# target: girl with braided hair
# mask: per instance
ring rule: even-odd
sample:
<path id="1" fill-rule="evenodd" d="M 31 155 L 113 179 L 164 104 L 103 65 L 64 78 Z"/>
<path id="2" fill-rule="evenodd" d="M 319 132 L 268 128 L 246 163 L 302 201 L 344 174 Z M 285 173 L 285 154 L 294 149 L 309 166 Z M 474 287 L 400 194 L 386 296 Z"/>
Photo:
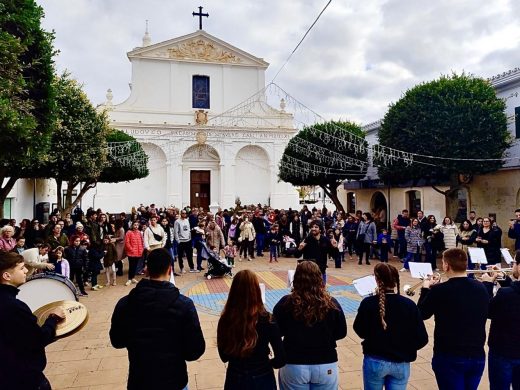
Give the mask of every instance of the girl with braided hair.
<path id="1" fill-rule="evenodd" d="M 374 275 L 378 286 L 377 293 L 364 299 L 361 303 L 353 325 L 354 330 L 362 340 L 364 357 L 363 368 L 364 390 L 380 390 L 384 388 L 388 390 L 397 390 L 406 389 L 410 372 L 410 362 L 415 361 L 417 357 L 417 351 L 425 346 L 428 342 L 428 335 L 416 304 L 411 300 L 399 294 L 400 288 L 399 273 L 395 267 L 387 263 L 378 263 L 374 268 Z"/>

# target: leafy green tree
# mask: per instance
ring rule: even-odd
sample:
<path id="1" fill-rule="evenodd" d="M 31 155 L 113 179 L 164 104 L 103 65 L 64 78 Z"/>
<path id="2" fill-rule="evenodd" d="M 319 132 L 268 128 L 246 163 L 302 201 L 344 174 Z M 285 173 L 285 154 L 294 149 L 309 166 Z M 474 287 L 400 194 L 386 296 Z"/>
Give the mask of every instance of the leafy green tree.
<path id="1" fill-rule="evenodd" d="M 104 113 L 98 113 L 83 91 L 80 84 L 66 73 L 56 79 L 55 85 L 57 108 L 56 107 L 57 119 L 55 130 L 52 134 L 50 160 L 40 171 L 41 177 L 55 178 L 57 185 L 57 206 L 60 211 L 69 212 L 81 199 L 86 192 L 95 186 L 107 160 L 107 147 L 106 138 L 109 131 L 108 119 Z M 80 183 L 84 183 L 76 198 L 72 199 L 74 190 Z M 62 199 L 62 189 L 65 182 L 67 186 L 64 203 Z"/>
<path id="2" fill-rule="evenodd" d="M 2 205 L 19 177 L 30 177 L 31 168 L 46 160 L 53 120 L 54 96 L 52 88 L 53 72 L 53 59 L 52 34 L 46 32 L 41 28 L 40 21 L 43 16 L 42 8 L 36 5 L 35 0 L 2 0 L 0 4 L 0 207 Z M 3 207 L 0 208 L 0 217 L 3 217 Z"/>
<path id="3" fill-rule="evenodd" d="M 113 183 L 143 178 L 149 175 L 149 171 L 147 165 L 148 157 L 142 147 L 135 138 L 122 131 L 115 129 L 111 129 L 107 135 L 106 139 L 109 146 L 109 151 L 107 160 L 98 180 L 98 182 Z"/>
<path id="4" fill-rule="evenodd" d="M 281 160 L 279 168 L 279 179 L 297 186 L 320 186 L 324 192 L 333 202 L 338 210 L 344 210 L 337 195 L 337 188 L 345 179 L 358 180 L 365 176 L 367 167 L 367 143 L 364 139 L 365 134 L 359 126 L 350 122 L 337 122 L 333 121 L 304 128 L 294 137 L 288 143 Z"/>
<path id="5" fill-rule="evenodd" d="M 380 177 L 389 184 L 398 184 L 412 181 L 416 183 L 422 179 L 436 190 L 446 196 L 447 211 L 454 215 L 458 190 L 475 175 L 497 171 L 503 164 L 504 151 L 511 145 L 511 137 L 507 129 L 506 105 L 504 101 L 496 96 L 495 90 L 487 81 L 466 74 L 443 76 L 436 80 L 418 85 L 407 91 L 400 100 L 392 104 L 384 118 L 379 135 L 380 145 L 418 154 L 424 156 L 415 156 L 407 162 L 402 159 L 393 160 L 385 163 L 382 158 L 375 159 Z M 439 185 L 449 185 L 448 191 L 441 191 Z M 481 161 L 477 159 L 496 159 L 491 161 Z"/>

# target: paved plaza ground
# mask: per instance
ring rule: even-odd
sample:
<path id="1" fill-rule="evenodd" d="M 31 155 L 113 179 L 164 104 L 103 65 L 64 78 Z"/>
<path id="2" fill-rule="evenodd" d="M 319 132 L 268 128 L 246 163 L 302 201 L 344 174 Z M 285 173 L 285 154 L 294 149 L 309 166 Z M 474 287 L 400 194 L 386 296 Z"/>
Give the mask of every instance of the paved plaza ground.
<path id="1" fill-rule="evenodd" d="M 112 311 L 119 298 L 127 294 L 134 285 L 124 287 L 125 277 L 119 277 L 118 286 L 106 287 L 99 291 L 89 291 L 89 297 L 80 299 L 88 308 L 90 317 L 88 324 L 77 334 L 60 340 L 47 347 L 48 364 L 45 373 L 51 382 L 53 389 L 126 389 L 128 363 L 126 349 L 118 350 L 111 347 L 108 334 Z M 205 280 L 202 274 L 188 274 L 176 278 L 176 283 L 182 292 L 193 299 L 197 307 L 206 342 L 206 351 L 200 359 L 188 364 L 190 390 L 222 389 L 225 377 L 225 366 L 219 358 L 216 345 L 216 330 L 220 312 L 225 302 L 231 278 Z M 352 279 L 371 274 L 375 260 L 371 266 L 365 265 L 359 266 L 356 261 L 347 260 L 342 269 L 333 269 L 333 263 L 329 261 L 329 290 L 340 302 L 347 316 L 348 334 L 346 338 L 338 342 L 340 389 L 362 389 L 362 352 L 361 341 L 352 329 L 352 324 L 361 298 L 351 285 Z M 294 258 L 281 258 L 279 263 L 269 264 L 265 257 L 252 261 L 236 262 L 235 272 L 247 268 L 254 270 L 266 287 L 266 304 L 271 311 L 277 300 L 289 291 L 286 286 L 287 270 L 295 268 L 296 262 Z M 417 361 L 412 364 L 411 375 L 408 388 L 424 390 L 437 388 L 431 365 L 434 321 L 430 319 L 425 323 L 431 340 L 426 347 L 419 351 Z M 401 286 L 407 283 L 414 284 L 408 273 L 401 273 Z M 488 390 L 487 369 L 479 388 Z M 400 268 L 400 263 L 394 262 L 395 266 Z M 100 281 L 104 280 L 104 275 L 100 275 Z M 172 337 L 182 337 L 182 335 L 172 335 Z"/>

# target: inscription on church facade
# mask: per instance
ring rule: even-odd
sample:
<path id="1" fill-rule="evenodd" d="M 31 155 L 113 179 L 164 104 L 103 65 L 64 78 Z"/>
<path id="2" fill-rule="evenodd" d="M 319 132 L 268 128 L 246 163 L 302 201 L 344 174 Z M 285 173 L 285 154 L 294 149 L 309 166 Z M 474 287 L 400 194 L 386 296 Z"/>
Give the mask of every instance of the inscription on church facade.
<path id="1" fill-rule="evenodd" d="M 235 131 L 206 131 L 207 138 L 218 139 L 222 138 L 231 139 L 270 139 L 287 140 L 291 138 L 292 134 L 284 133 L 267 132 Z M 199 130 L 172 130 L 150 129 L 123 129 L 123 131 L 132 136 L 138 137 L 159 136 L 164 136 L 173 138 L 176 137 L 188 137 L 193 138 L 194 142 L 196 140 L 196 136 Z"/>

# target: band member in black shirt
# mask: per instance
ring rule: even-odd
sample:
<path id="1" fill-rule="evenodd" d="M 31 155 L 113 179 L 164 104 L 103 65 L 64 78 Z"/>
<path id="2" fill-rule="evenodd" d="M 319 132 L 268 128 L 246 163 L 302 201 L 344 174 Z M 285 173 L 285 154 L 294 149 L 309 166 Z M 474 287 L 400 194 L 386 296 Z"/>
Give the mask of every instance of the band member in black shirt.
<path id="1" fill-rule="evenodd" d="M 365 298 L 361 303 L 353 327 L 359 337 L 363 339 L 362 343 L 364 356 L 363 365 L 363 377 L 365 388 L 373 389 L 394 388 L 405 389 L 410 375 L 410 362 L 415 361 L 417 357 L 417 350 L 425 346 L 428 341 L 428 337 L 423 320 L 415 303 L 411 300 L 399 294 L 399 272 L 395 267 L 387 263 L 378 263 L 374 268 L 374 274 L 378 287 L 376 295 Z"/>
<path id="2" fill-rule="evenodd" d="M 337 243 L 332 243 L 326 236 L 322 234 L 319 222 L 313 221 L 310 225 L 310 233 L 300 244 L 298 249 L 303 252 L 303 259 L 313 261 L 318 265 L 323 277 L 324 283 L 326 283 L 326 277 L 327 259 L 328 255 L 334 256 L 337 251 Z"/>
<path id="3" fill-rule="evenodd" d="M 432 367 L 440 390 L 453 389 L 477 389 L 485 366 L 485 358 L 484 345 L 486 338 L 485 326 L 488 314 L 489 297 L 486 289 L 482 283 L 467 277 L 466 269 L 467 265 L 467 254 L 461 249 L 455 248 L 447 250 L 443 253 L 442 264 L 444 275 L 448 280 L 442 283 L 437 279 L 425 280 L 421 292 L 418 304 L 423 320 L 435 316 L 434 345 L 434 352 L 432 362 Z"/>
<path id="4" fill-rule="evenodd" d="M 493 298 L 494 284 L 500 273 L 484 274 L 482 278 L 491 298 L 489 306 L 489 317 L 491 321 L 488 342 L 489 349 L 488 360 L 488 372 L 491 390 L 510 389 L 512 384 L 514 390 L 520 390 L 520 333 L 517 328 L 520 323 L 520 267 L 518 263 L 520 259 L 520 250 L 517 250 L 511 278 L 507 277 L 505 283 L 500 282 L 501 286 Z"/>

